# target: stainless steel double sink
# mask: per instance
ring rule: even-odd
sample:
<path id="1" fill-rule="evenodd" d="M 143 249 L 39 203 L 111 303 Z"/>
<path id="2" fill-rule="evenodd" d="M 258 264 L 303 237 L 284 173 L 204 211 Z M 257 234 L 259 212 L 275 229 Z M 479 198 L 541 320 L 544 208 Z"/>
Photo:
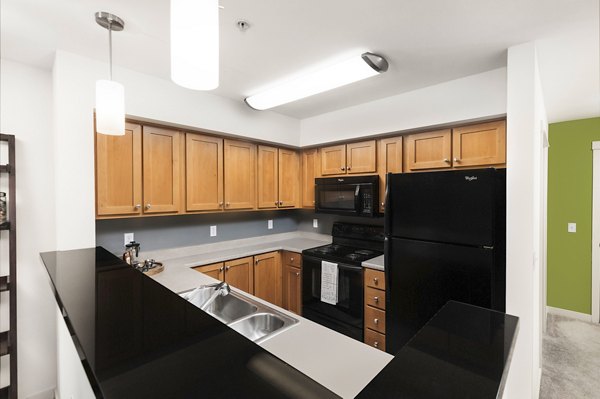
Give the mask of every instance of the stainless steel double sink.
<path id="1" fill-rule="evenodd" d="M 220 295 L 214 297 L 215 290 L 213 286 L 202 286 L 195 289 L 179 293 L 182 297 L 211 315 L 247 338 L 257 343 L 263 342 L 277 334 L 282 332 L 296 324 L 298 320 L 250 298 L 233 291 L 224 296 Z"/>

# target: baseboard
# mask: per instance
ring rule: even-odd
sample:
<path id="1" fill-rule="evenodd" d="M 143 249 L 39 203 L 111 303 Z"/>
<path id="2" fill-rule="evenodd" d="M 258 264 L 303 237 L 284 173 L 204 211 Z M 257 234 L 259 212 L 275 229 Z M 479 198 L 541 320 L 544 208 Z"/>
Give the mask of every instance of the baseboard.
<path id="1" fill-rule="evenodd" d="M 56 397 L 54 388 L 46 390 L 27 396 L 27 399 L 55 399 Z"/>
<path id="2" fill-rule="evenodd" d="M 546 305 L 547 313 L 552 314 L 573 318 L 579 320 L 588 322 L 592 322 L 592 316 L 589 314 L 582 313 L 564 309 L 547 306 Z"/>

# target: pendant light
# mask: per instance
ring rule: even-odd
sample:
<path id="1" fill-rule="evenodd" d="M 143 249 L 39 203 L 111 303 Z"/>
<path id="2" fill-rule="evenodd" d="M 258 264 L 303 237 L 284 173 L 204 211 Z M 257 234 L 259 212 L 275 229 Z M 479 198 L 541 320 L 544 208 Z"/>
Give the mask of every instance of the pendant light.
<path id="1" fill-rule="evenodd" d="M 216 89 L 219 84 L 219 7 L 218 0 L 171 0 L 170 5 L 171 78 L 176 84 L 186 88 L 197 90 L 209 90 Z"/>
<path id="2" fill-rule="evenodd" d="M 383 73 L 388 70 L 388 62 L 381 56 L 369 52 L 365 52 L 340 63 L 334 64 L 313 72 L 288 81 L 246 98 L 245 101 L 252 109 L 263 110 L 294 101 L 355 82 L 364 79 Z"/>
<path id="3" fill-rule="evenodd" d="M 125 135 L 125 114 L 124 91 L 123 85 L 112 80 L 112 31 L 121 31 L 124 27 L 124 21 L 117 16 L 106 12 L 96 12 L 95 17 L 96 21 L 99 25 L 108 30 L 109 34 L 109 80 L 100 80 L 96 81 L 96 132 L 108 135 Z"/>

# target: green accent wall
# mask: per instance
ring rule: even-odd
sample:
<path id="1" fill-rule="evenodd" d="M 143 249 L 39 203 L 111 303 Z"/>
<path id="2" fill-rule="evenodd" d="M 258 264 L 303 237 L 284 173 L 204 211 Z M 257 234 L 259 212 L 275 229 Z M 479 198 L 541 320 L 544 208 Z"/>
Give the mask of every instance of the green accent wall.
<path id="1" fill-rule="evenodd" d="M 600 118 L 586 119 L 549 124 L 548 177 L 547 261 L 547 305 L 591 315 L 591 275 L 592 271 L 591 256 L 592 210 L 592 155 L 591 145 L 592 141 L 600 141 Z M 570 221 L 577 223 L 577 233 L 567 233 L 567 225 Z"/>

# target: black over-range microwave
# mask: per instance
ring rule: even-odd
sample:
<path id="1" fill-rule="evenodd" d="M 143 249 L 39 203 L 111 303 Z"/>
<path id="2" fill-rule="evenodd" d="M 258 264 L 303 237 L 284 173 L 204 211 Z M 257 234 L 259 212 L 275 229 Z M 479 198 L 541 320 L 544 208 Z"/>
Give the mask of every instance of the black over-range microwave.
<path id="1" fill-rule="evenodd" d="M 327 213 L 354 216 L 374 217 L 379 215 L 378 209 L 379 197 L 379 176 L 365 176 L 318 178 L 315 179 L 315 211 L 318 213 Z"/>

